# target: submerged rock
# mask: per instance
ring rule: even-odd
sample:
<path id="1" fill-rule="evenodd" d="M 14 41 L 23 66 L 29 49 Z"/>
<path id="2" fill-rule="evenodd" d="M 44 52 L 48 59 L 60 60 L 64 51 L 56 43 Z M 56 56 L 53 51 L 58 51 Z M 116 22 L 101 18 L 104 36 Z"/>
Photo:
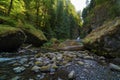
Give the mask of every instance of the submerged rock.
<path id="1" fill-rule="evenodd" d="M 109 22 L 98 28 L 94 30 L 83 39 L 84 47 L 85 45 L 86 49 L 88 49 L 99 55 L 107 56 L 116 57 L 120 57 L 120 18 L 116 18 L 115 20 Z"/>

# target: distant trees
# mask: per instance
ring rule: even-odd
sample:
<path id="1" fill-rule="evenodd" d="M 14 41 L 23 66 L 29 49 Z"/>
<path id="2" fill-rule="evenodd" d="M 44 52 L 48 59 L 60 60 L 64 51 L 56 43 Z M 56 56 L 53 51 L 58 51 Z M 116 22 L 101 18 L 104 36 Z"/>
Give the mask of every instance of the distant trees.
<path id="1" fill-rule="evenodd" d="M 45 34 L 48 38 L 54 37 L 59 38 L 74 38 L 75 29 L 78 29 L 81 25 L 81 18 L 80 14 L 77 14 L 74 7 L 70 1 L 71 0 L 4 0 L 0 0 L 0 14 L 2 14 L 6 16 L 9 15 L 9 17 L 12 17 L 12 19 L 20 20 L 24 23 L 28 23 L 35 26 L 37 29 L 41 29 Z"/>

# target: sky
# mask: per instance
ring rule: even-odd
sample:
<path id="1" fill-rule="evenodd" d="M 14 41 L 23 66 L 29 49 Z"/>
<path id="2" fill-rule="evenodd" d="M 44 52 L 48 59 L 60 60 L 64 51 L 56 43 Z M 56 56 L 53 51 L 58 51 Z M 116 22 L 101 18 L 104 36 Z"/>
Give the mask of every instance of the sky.
<path id="1" fill-rule="evenodd" d="M 86 0 L 70 0 L 75 7 L 76 11 L 77 11 L 81 10 L 82 12 L 83 8 L 85 8 L 86 4 Z"/>

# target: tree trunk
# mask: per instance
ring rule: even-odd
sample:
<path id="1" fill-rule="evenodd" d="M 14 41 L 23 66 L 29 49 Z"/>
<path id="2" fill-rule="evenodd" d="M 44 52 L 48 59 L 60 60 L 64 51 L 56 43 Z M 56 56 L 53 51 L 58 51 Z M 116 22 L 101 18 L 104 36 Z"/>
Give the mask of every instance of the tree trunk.
<path id="1" fill-rule="evenodd" d="M 13 0 L 11 0 L 10 3 L 8 10 L 8 17 L 10 15 L 13 4 Z"/>
<path id="2" fill-rule="evenodd" d="M 40 5 L 39 4 L 39 0 L 36 0 L 36 26 L 38 29 L 39 23 L 39 9 Z"/>

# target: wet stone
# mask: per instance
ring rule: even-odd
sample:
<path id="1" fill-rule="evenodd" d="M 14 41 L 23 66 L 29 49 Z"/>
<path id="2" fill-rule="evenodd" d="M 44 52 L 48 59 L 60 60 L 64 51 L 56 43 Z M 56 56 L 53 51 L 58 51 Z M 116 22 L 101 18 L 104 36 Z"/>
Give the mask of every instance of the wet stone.
<path id="1" fill-rule="evenodd" d="M 112 63 L 110 63 L 109 66 L 111 70 L 113 70 L 120 71 L 120 66 L 116 65 Z"/>
<path id="2" fill-rule="evenodd" d="M 26 68 L 22 66 L 21 67 L 17 67 L 13 68 L 13 69 L 15 73 L 19 73 L 23 72 Z"/>
<path id="3" fill-rule="evenodd" d="M 29 60 L 27 58 L 23 58 L 18 61 L 20 64 L 23 64 L 27 62 Z"/>
<path id="4" fill-rule="evenodd" d="M 33 66 L 31 70 L 35 72 L 39 72 L 40 71 L 40 67 L 38 66 Z"/>
<path id="5" fill-rule="evenodd" d="M 16 59 L 13 61 L 8 62 L 4 63 L 6 65 L 0 65 L 0 80 L 3 79 L 1 80 L 17 79 L 17 75 L 22 80 L 22 79 L 27 80 L 60 80 L 66 80 L 70 79 L 75 80 L 119 80 L 120 76 L 119 69 L 118 65 L 113 63 L 113 64 L 108 65 L 107 60 L 102 57 L 97 56 L 95 59 L 95 56 L 88 54 L 88 52 L 84 51 L 62 51 L 60 52 L 52 52 L 44 53 L 38 54 L 40 55 L 35 54 L 35 56 L 28 56 L 23 57 L 21 56 Z M 98 60 L 101 62 L 105 63 L 105 65 L 100 64 L 100 63 L 96 61 Z M 119 59 L 116 60 L 119 61 Z M 10 70 L 13 69 L 13 71 Z M 10 76 L 7 76 L 8 74 Z M 15 74 L 18 73 L 20 74 Z M 116 70 L 117 68 L 117 72 Z M 4 76 L 5 74 L 6 76 Z M 108 77 L 109 75 L 109 79 Z M 37 58 L 36 56 L 37 55 Z M 4 71 L 1 71 L 2 70 Z M 7 70 L 9 71 L 6 71 Z"/>
<path id="6" fill-rule="evenodd" d="M 68 75 L 68 79 L 74 79 L 75 77 L 75 71 L 73 69 Z"/>
<path id="7" fill-rule="evenodd" d="M 84 62 L 80 61 L 78 61 L 77 64 L 82 65 L 84 65 Z"/>
<path id="8" fill-rule="evenodd" d="M 93 56 L 84 56 L 84 59 L 93 59 Z"/>
<path id="9" fill-rule="evenodd" d="M 43 72 L 49 72 L 51 67 L 51 64 L 48 65 L 40 67 L 40 70 Z"/>
<path id="10" fill-rule="evenodd" d="M 20 80 L 20 76 L 17 76 L 11 79 L 12 80 Z"/>

